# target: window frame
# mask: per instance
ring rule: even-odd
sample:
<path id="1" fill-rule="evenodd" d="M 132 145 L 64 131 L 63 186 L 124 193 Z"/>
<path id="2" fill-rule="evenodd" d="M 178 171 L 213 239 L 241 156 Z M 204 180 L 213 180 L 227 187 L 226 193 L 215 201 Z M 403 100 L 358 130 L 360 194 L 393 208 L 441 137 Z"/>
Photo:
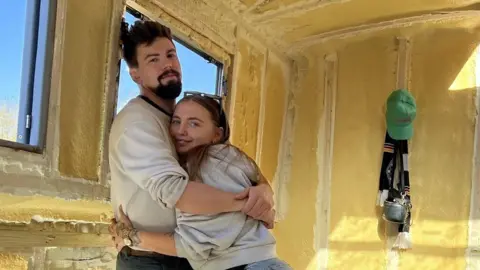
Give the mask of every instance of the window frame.
<path id="1" fill-rule="evenodd" d="M 16 141 L 11 141 L 0 138 L 0 147 L 12 148 L 16 150 L 22 150 L 39 154 L 44 152 L 46 144 L 46 133 L 48 119 L 49 101 L 53 63 L 54 44 L 57 4 L 57 0 L 34 0 L 26 2 L 26 21 L 24 35 L 24 44 L 22 62 L 20 94 Z"/>

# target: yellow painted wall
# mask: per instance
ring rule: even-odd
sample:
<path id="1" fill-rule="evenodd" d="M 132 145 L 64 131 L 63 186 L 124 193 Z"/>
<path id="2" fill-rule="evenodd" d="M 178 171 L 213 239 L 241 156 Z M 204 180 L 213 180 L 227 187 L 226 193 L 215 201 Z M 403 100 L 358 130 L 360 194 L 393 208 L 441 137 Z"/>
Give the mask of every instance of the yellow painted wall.
<path id="1" fill-rule="evenodd" d="M 382 155 L 385 132 L 384 117 L 384 103 L 389 93 L 395 86 L 395 80 L 396 56 L 393 39 L 388 38 L 373 38 L 364 42 L 348 45 L 338 53 L 338 78 L 337 99 L 335 116 L 333 162 L 331 185 L 331 207 L 329 241 L 329 268 L 336 269 L 364 269 L 382 269 L 385 264 L 384 244 L 378 233 L 378 225 L 381 221 L 376 214 L 375 201 L 378 189 L 378 178 Z M 360 264 L 363 268 L 357 268 Z"/>
<path id="2" fill-rule="evenodd" d="M 273 181 L 275 173 L 277 169 L 280 142 L 282 131 L 286 97 L 289 86 L 288 72 L 290 72 L 290 66 L 283 62 L 271 53 L 268 55 L 265 73 L 263 110 L 264 110 L 264 121 L 262 133 L 262 136 L 257 139 L 261 140 L 260 156 L 258 161 L 261 166 L 261 169 L 266 178 Z"/>
<path id="3" fill-rule="evenodd" d="M 28 269 L 28 261 L 24 258 L 16 254 L 14 254 L 6 252 L 5 253 L 1 252 L 0 253 L 0 269 L 3 270 L 12 270 L 16 269 L 21 270 Z"/>
<path id="4" fill-rule="evenodd" d="M 236 71 L 233 78 L 234 97 L 231 98 L 232 102 L 231 106 L 230 117 L 232 125 L 232 132 L 231 143 L 240 147 L 251 157 L 255 158 L 257 142 L 258 127 L 260 110 L 260 102 L 262 81 L 265 59 L 265 51 L 260 48 L 253 46 L 249 41 L 241 37 L 238 40 L 238 49 L 235 61 L 236 67 Z"/>
<path id="5" fill-rule="evenodd" d="M 113 215 L 110 204 L 108 202 L 87 200 L 65 200 L 58 198 L 36 195 L 38 196 L 17 196 L 6 194 L 0 194 L 0 220 L 4 220 L 24 222 L 29 222 L 34 215 L 40 215 L 40 217 L 67 220 L 79 220 L 96 222 L 100 221 L 104 222 L 108 222 Z"/>
<path id="6" fill-rule="evenodd" d="M 70 0 L 58 2 L 60 7 L 66 6 L 65 18 L 57 18 L 57 33 L 61 33 L 62 26 L 65 34 L 55 36 L 56 51 L 55 55 L 62 58 L 58 67 L 59 59 L 54 59 L 55 67 L 59 69 L 52 75 L 54 83 L 60 77 L 59 89 L 52 89 L 53 96 L 59 95 L 59 105 L 50 111 L 49 122 L 55 123 L 59 137 L 50 130 L 47 141 L 53 138 L 58 138 L 44 156 L 24 153 L 24 158 L 16 162 L 10 159 L 4 159 L 2 165 L 2 177 L 0 182 L 8 186 L 12 180 L 19 183 L 13 188 L 3 189 L 11 194 L 0 193 L 0 220 L 29 222 L 35 214 L 47 219 L 79 220 L 91 222 L 108 222 L 112 215 L 111 207 L 107 201 L 90 199 L 105 199 L 106 194 L 102 190 L 102 186 L 71 178 L 80 178 L 97 181 L 100 161 L 100 147 L 104 129 L 101 123 L 104 115 L 104 101 L 110 29 L 113 1 L 94 1 Z M 0 248 L 0 269 L 27 269 L 28 260 L 32 253 L 32 249 L 28 247 L 22 250 L 7 246 Z M 67 200 L 58 197 L 79 198 L 84 196 L 90 198 L 83 200 Z M 57 161 L 54 153 L 58 150 L 58 169 L 60 176 L 56 170 L 57 164 L 50 164 Z M 34 195 L 38 190 L 45 189 L 44 195 Z M 29 164 L 40 159 L 39 164 Z M 20 167 L 19 172 L 15 171 L 16 166 Z M 55 117 L 59 111 L 59 120 Z M 48 161 L 43 164 L 43 158 Z"/>
<path id="7" fill-rule="evenodd" d="M 297 82 L 293 85 L 291 90 L 294 94 L 295 116 L 295 124 L 293 128 L 292 163 L 290 181 L 287 186 L 288 198 L 279 198 L 288 200 L 288 211 L 285 219 L 276 224 L 274 232 L 277 239 L 277 250 L 280 257 L 288 262 L 295 269 L 306 269 L 315 255 L 314 246 L 314 233 L 313 229 L 316 217 L 315 207 L 317 187 L 318 169 L 316 161 L 317 136 L 320 114 L 322 109 L 323 91 L 318 87 L 323 77 L 323 67 L 314 59 L 310 59 L 301 69 L 312 71 L 307 73 L 299 72 L 299 77 L 291 78 Z"/>
<path id="8" fill-rule="evenodd" d="M 113 1 L 79 0 L 68 0 L 67 5 L 62 73 L 61 84 L 60 117 L 60 130 L 59 171 L 66 176 L 94 180 L 98 179 L 97 172 L 100 161 L 100 141 L 103 129 L 101 124 L 103 99 L 105 90 L 106 64 L 108 52 L 108 41 L 110 21 L 112 14 Z"/>
<path id="9" fill-rule="evenodd" d="M 464 269 L 467 242 L 475 119 L 475 62 L 471 60 L 465 65 L 479 41 L 475 33 L 457 29 L 442 29 L 426 28 L 412 36 L 412 55 L 410 67 L 410 88 L 417 101 L 417 116 L 414 136 L 410 142 L 410 163 L 413 209 L 413 226 L 411 230 L 414 248 L 399 255 L 399 269 Z M 385 225 L 375 204 L 385 131 L 384 104 L 390 92 L 394 90 L 396 83 L 397 55 L 394 35 L 381 34 L 361 41 L 349 42 L 345 41 L 333 48 L 338 54 L 338 81 L 335 116 L 333 162 L 330 195 L 330 216 L 328 269 L 385 269 L 387 261 Z M 323 61 L 316 64 L 313 56 L 306 72 L 299 71 L 299 84 L 294 86 L 295 117 L 291 174 L 288 186 L 288 210 L 285 219 L 278 224 L 275 233 L 277 237 L 279 254 L 296 269 L 312 269 L 316 262 L 314 246 L 314 234 L 317 197 L 315 192 L 320 181 L 317 170 L 317 150 L 318 122 L 323 92 Z M 323 55 L 325 48 L 333 50 L 327 45 L 317 50 L 318 55 Z"/>
<path id="10" fill-rule="evenodd" d="M 418 115 L 415 125 L 415 132 L 411 148 L 411 173 L 412 199 L 414 204 L 412 236 L 414 239 L 415 249 L 401 255 L 400 269 L 465 269 L 465 248 L 467 244 L 470 197 L 475 119 L 475 101 L 476 91 L 474 81 L 475 70 L 474 61 L 467 61 L 479 43 L 480 39 L 475 33 L 459 30 L 442 30 L 440 31 L 429 31 L 415 37 L 413 49 L 411 89 L 417 101 Z M 459 74 L 455 91 L 448 90 Z"/>
<path id="11" fill-rule="evenodd" d="M 228 107 L 231 124 L 231 143 L 243 149 L 248 155 L 257 160 L 261 167 L 262 172 L 269 181 L 273 181 L 278 164 L 278 157 L 284 117 L 286 96 L 289 86 L 290 63 L 282 59 L 261 45 L 253 38 L 240 35 L 238 39 L 238 50 L 235 55 L 231 88 Z"/>

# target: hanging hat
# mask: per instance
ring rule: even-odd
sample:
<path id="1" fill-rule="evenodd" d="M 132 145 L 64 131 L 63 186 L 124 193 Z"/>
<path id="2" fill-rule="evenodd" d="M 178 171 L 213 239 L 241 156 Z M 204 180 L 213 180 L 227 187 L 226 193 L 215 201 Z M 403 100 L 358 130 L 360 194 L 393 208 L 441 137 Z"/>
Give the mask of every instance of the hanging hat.
<path id="1" fill-rule="evenodd" d="M 406 140 L 410 139 L 413 135 L 413 121 L 416 116 L 416 105 L 415 100 L 408 90 L 403 89 L 399 89 L 391 93 L 387 100 L 387 110 L 386 114 L 387 128 L 388 133 L 393 139 L 398 140 Z"/>

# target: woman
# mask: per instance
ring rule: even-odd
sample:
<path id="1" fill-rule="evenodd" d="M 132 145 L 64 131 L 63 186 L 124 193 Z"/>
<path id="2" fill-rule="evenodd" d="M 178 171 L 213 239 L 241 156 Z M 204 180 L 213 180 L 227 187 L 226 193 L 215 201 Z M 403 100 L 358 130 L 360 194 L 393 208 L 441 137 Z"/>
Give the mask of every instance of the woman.
<path id="1" fill-rule="evenodd" d="M 177 211 L 177 227 L 174 234 L 139 231 L 134 230 L 130 221 L 120 208 L 120 219 L 117 228 L 111 233 L 115 236 L 129 235 L 134 231 L 140 248 L 148 249 L 162 254 L 187 258 L 193 269 L 291 269 L 287 264 L 276 257 L 275 240 L 264 224 L 247 216 L 241 212 L 235 212 L 204 216 L 190 214 Z M 177 104 L 171 121 L 170 130 L 182 165 L 188 173 L 191 179 L 200 179 L 204 183 L 229 192 L 241 192 L 246 188 L 257 183 L 261 174 L 255 162 L 239 149 L 227 143 L 230 135 L 228 122 L 219 97 L 190 92 Z"/>

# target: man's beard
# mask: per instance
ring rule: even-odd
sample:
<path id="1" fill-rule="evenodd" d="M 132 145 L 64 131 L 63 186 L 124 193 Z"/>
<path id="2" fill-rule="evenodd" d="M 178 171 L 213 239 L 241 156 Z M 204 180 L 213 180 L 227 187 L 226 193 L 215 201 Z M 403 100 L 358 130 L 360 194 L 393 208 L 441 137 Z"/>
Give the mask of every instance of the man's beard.
<path id="1" fill-rule="evenodd" d="M 177 98 L 181 93 L 182 89 L 182 83 L 179 79 L 180 75 L 178 72 L 171 70 L 159 76 L 158 80 L 159 84 L 155 89 L 152 89 L 155 94 L 159 97 L 166 100 L 173 100 Z M 177 77 L 177 80 L 167 82 L 167 84 L 162 84 L 161 80 L 166 76 L 170 75 L 173 74 Z"/>

